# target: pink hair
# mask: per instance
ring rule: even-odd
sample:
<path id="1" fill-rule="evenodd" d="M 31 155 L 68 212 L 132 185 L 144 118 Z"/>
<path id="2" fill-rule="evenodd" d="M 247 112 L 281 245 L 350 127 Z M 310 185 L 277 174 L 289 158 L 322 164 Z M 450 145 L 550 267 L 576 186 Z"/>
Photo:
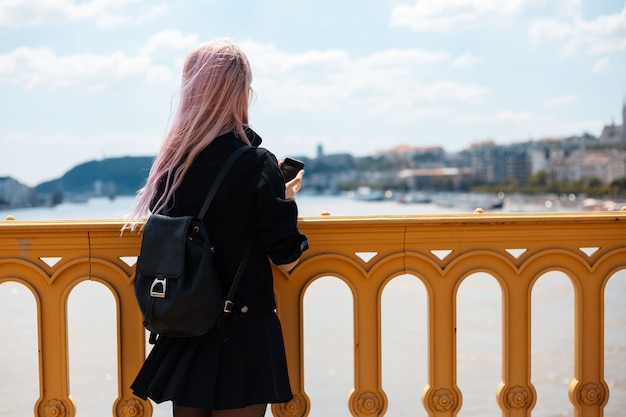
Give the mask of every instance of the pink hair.
<path id="1" fill-rule="evenodd" d="M 131 228 L 135 228 L 139 219 L 145 217 L 150 211 L 158 212 L 168 204 L 196 156 L 218 136 L 229 131 L 234 131 L 246 144 L 250 144 L 244 131 L 244 126 L 248 124 L 248 108 L 252 76 L 248 59 L 234 44 L 228 41 L 215 41 L 201 45 L 188 56 L 183 69 L 180 99 L 171 127 L 152 166 L 145 187 L 139 191 L 131 216 L 134 222 Z M 160 189 L 163 193 L 155 200 Z"/>

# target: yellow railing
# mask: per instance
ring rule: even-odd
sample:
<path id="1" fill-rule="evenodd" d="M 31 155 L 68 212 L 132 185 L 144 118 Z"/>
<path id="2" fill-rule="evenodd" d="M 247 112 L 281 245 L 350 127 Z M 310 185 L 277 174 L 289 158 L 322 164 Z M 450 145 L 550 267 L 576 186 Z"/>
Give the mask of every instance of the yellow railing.
<path id="1" fill-rule="evenodd" d="M 513 214 L 480 214 L 432 216 L 344 217 L 325 216 L 301 218 L 300 227 L 309 237 L 311 248 L 290 275 L 275 269 L 278 310 L 283 325 L 294 398 L 290 403 L 272 406 L 275 417 L 305 417 L 314 407 L 304 389 L 303 300 L 307 288 L 318 278 L 332 276 L 344 281 L 352 293 L 354 309 L 354 388 L 346 403 L 353 416 L 383 416 L 389 405 L 381 384 L 381 296 L 386 284 L 399 275 L 412 274 L 424 283 L 428 300 L 428 337 L 429 365 L 428 382 L 422 393 L 423 405 L 429 416 L 455 416 L 462 407 L 462 392 L 456 384 L 456 292 L 465 278 L 480 271 L 495 277 L 502 291 L 502 378 L 496 394 L 503 416 L 530 416 L 537 399 L 531 376 L 530 310 L 532 286 L 547 271 L 560 271 L 570 278 L 575 292 L 575 363 L 569 393 L 575 416 L 602 416 L 610 394 L 604 375 L 604 291 L 608 280 L 619 271 L 626 270 L 626 212 L 600 213 Z M 118 396 L 113 405 L 114 417 L 151 416 L 153 406 L 134 397 L 129 387 L 145 356 L 145 335 L 132 290 L 133 258 L 137 253 L 141 237 L 131 233 L 120 234 L 121 221 L 28 221 L 0 220 L 0 282 L 17 281 L 31 290 L 37 303 L 40 395 L 34 407 L 36 417 L 74 417 L 76 408 L 69 394 L 67 330 L 67 299 L 73 288 L 84 280 L 96 280 L 110 289 L 117 304 Z"/>

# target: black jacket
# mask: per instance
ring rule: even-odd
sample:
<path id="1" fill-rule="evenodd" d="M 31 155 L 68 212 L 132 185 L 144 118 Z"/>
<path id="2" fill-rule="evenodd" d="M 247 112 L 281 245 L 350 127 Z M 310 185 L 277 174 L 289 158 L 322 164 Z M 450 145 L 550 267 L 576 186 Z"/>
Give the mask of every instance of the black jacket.
<path id="1" fill-rule="evenodd" d="M 308 247 L 307 237 L 297 229 L 297 207 L 295 201 L 285 198 L 284 180 L 275 156 L 268 150 L 253 146 L 239 158 L 229 172 L 219 189 L 204 219 L 211 241 L 215 249 L 216 266 L 223 280 L 223 290 L 227 293 L 247 244 L 253 244 L 251 256 L 241 280 L 235 303 L 240 304 L 248 301 L 274 304 L 272 275 L 269 259 L 278 265 L 294 262 Z M 246 145 L 231 132 L 217 138 L 197 156 L 174 195 L 174 200 L 168 211 L 170 216 L 197 215 L 213 182 L 223 163 L 236 148 Z"/>

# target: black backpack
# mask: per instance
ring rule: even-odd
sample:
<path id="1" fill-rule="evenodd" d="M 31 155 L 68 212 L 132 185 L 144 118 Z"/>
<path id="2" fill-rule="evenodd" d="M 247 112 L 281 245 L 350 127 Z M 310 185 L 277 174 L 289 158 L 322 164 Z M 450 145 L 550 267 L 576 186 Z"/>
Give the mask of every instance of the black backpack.
<path id="1" fill-rule="evenodd" d="M 161 214 L 151 214 L 146 222 L 137 263 L 134 285 L 135 294 L 144 319 L 143 324 L 151 333 L 151 343 L 155 340 L 155 335 L 178 336 L 200 336 L 210 331 L 217 323 L 219 319 L 231 313 L 232 303 L 241 275 L 249 257 L 251 246 L 245 252 L 227 296 L 225 296 L 215 269 L 213 257 L 213 249 L 202 221 L 222 181 L 238 157 L 250 147 L 244 146 L 239 148 L 229 157 L 216 178 L 197 217 L 192 216 L 172 217 Z"/>

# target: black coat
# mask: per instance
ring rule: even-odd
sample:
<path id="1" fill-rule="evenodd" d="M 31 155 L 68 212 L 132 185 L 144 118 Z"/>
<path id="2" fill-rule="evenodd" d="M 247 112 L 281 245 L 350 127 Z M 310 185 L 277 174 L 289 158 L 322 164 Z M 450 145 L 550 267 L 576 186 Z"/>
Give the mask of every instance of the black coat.
<path id="1" fill-rule="evenodd" d="M 284 180 L 275 156 L 266 149 L 254 147 L 242 155 L 231 169 L 219 189 L 204 219 L 211 241 L 215 248 L 216 267 L 223 278 L 225 292 L 229 288 L 246 246 L 253 243 L 253 250 L 239 287 L 238 295 L 240 299 L 273 297 L 273 286 L 271 269 L 268 257 L 277 265 L 290 263 L 296 260 L 308 246 L 306 236 L 297 230 L 298 211 L 295 201 L 285 198 Z M 168 213 L 173 216 L 198 214 L 211 185 L 225 161 L 236 148 L 246 145 L 233 134 L 229 133 L 218 137 L 198 155 L 174 195 L 174 203 Z"/>
<path id="2" fill-rule="evenodd" d="M 295 201 L 285 198 L 284 179 L 273 154 L 264 148 L 252 147 L 237 160 L 220 187 L 204 219 L 211 241 L 215 248 L 217 270 L 222 276 L 225 292 L 229 288 L 247 244 L 253 244 L 251 256 L 241 280 L 235 301 L 234 314 L 227 320 L 226 337 L 216 329 L 200 337 L 159 337 L 155 345 L 131 387 L 138 397 L 151 399 L 158 403 L 170 400 L 181 406 L 215 409 L 232 409 L 254 404 L 285 402 L 292 398 L 288 374 L 281 327 L 274 309 L 273 281 L 270 260 L 277 264 L 286 264 L 296 260 L 308 246 L 307 238 L 297 229 L 297 207 Z M 197 215 L 213 182 L 226 159 L 237 148 L 246 145 L 233 134 L 229 133 L 216 138 L 193 162 L 174 196 L 174 200 L 167 210 L 170 216 Z"/>

